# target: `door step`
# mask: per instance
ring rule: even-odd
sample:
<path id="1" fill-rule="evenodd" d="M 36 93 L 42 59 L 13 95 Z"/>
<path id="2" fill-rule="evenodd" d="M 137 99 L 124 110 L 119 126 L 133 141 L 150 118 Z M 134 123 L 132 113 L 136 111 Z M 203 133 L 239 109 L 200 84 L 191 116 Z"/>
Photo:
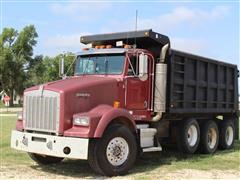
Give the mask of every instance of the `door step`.
<path id="1" fill-rule="evenodd" d="M 161 146 L 159 147 L 154 147 L 144 148 L 142 149 L 144 153 L 145 152 L 151 152 L 162 151 L 162 147 Z"/>

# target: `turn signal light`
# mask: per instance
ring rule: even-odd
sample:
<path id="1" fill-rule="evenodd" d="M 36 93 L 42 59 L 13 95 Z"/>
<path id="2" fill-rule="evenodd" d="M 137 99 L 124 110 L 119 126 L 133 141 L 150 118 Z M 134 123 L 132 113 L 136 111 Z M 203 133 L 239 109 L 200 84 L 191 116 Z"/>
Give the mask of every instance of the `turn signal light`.
<path id="1" fill-rule="evenodd" d="M 112 45 L 99 45 L 95 46 L 95 49 L 103 49 L 107 48 L 108 49 L 112 48 Z"/>
<path id="2" fill-rule="evenodd" d="M 127 49 L 131 48 L 131 46 L 129 45 L 124 45 L 124 48 Z"/>
<path id="3" fill-rule="evenodd" d="M 114 101 L 113 106 L 115 108 L 119 108 L 120 106 L 120 102 L 118 101 Z"/>
<path id="4" fill-rule="evenodd" d="M 106 45 L 107 50 L 108 49 L 112 48 L 112 45 Z"/>

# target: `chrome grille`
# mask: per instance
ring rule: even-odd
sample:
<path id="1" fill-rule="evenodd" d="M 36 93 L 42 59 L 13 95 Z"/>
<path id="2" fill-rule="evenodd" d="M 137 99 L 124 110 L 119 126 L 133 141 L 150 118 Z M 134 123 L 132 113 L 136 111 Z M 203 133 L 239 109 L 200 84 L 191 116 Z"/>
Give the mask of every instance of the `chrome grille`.
<path id="1" fill-rule="evenodd" d="M 24 109 L 23 118 L 25 122 L 25 129 L 30 130 L 42 131 L 47 132 L 53 132 L 57 133 L 59 126 L 59 118 L 60 98 L 59 93 L 57 93 L 52 91 L 44 90 L 45 91 L 39 90 L 35 90 L 37 91 L 31 91 L 24 94 Z"/>

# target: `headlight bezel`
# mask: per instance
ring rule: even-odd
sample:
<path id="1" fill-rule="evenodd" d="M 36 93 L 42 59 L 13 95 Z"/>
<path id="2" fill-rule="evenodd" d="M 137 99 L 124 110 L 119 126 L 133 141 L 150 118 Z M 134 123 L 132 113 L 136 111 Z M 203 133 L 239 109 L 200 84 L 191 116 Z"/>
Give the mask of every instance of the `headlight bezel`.
<path id="1" fill-rule="evenodd" d="M 80 126 L 85 126 L 85 127 L 89 126 L 90 122 L 90 118 L 86 116 L 74 116 L 73 119 L 73 125 Z"/>

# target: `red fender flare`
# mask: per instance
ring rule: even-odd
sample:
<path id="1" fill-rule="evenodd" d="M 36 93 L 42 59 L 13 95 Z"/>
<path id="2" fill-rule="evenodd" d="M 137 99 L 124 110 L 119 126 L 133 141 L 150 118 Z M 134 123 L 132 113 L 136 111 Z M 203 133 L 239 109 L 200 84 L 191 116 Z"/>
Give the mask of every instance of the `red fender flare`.
<path id="1" fill-rule="evenodd" d="M 102 137 L 103 134 L 107 127 L 112 121 L 118 119 L 116 118 L 121 119 L 121 122 L 127 123 L 127 124 L 132 130 L 136 131 L 136 127 L 135 122 L 132 117 L 130 113 L 127 110 L 119 108 L 113 108 L 112 106 L 106 105 L 100 105 L 87 112 L 80 113 L 77 115 L 90 117 L 91 120 L 89 126 L 74 126 L 73 124 L 73 127 L 65 131 L 64 134 L 66 136 L 78 137 L 91 138 L 98 138 Z"/>
<path id="2" fill-rule="evenodd" d="M 132 117 L 130 113 L 126 110 L 121 108 L 114 108 L 110 106 L 106 105 L 101 105 L 101 106 L 95 109 L 94 107 L 93 111 L 99 110 L 98 111 L 97 113 L 101 113 L 102 115 L 97 126 L 95 130 L 94 137 L 97 138 L 101 137 L 103 134 L 108 125 L 114 120 L 118 119 L 116 118 L 121 118 L 125 120 L 123 121 L 127 121 L 127 122 L 130 126 L 136 130 L 136 126 L 135 122 Z M 100 108 L 102 111 L 103 112 L 99 112 Z"/>

